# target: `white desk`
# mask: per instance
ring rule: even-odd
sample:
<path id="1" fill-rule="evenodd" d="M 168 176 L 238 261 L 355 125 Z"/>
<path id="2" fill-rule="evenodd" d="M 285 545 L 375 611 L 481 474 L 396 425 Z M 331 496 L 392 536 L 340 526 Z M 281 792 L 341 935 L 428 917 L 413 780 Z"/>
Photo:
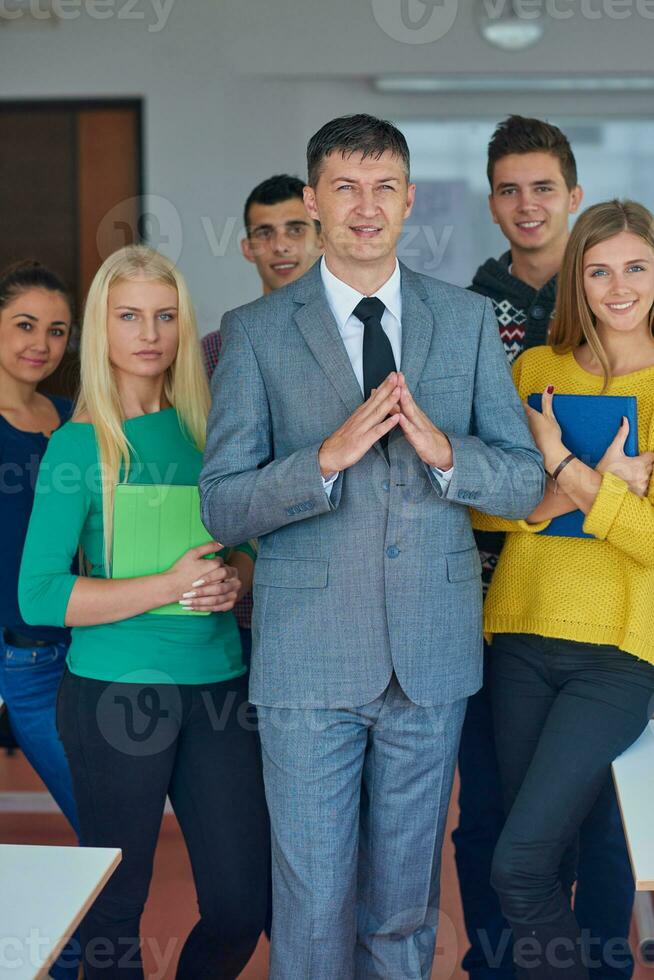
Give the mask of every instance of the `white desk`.
<path id="1" fill-rule="evenodd" d="M 0 845 L 0 980 L 33 980 L 47 976 L 49 968 L 121 860 L 121 850 L 114 848 L 86 848 L 55 846 L 11 845 Z"/>
<path id="2" fill-rule="evenodd" d="M 654 721 L 651 721 L 639 740 L 613 762 L 613 774 L 637 891 L 654 891 Z"/>
<path id="3" fill-rule="evenodd" d="M 654 721 L 652 721 L 636 743 L 613 762 L 612 770 L 637 891 L 634 909 L 641 957 L 647 963 L 654 961 L 654 912 L 653 897 L 650 893 L 654 890 Z"/>

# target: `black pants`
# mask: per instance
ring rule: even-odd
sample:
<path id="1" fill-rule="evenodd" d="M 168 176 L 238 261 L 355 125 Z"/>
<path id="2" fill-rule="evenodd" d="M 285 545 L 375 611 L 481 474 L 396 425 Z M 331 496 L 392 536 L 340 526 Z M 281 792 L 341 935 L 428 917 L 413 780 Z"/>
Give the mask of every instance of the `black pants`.
<path id="1" fill-rule="evenodd" d="M 265 922 L 269 868 L 269 831 L 256 729 L 247 700 L 246 679 L 203 685 L 109 683 L 80 677 L 66 671 L 59 691 L 57 723 L 71 769 L 79 816 L 81 845 L 122 847 L 124 858 L 85 918 L 81 931 L 86 980 L 101 978 L 143 978 L 138 929 L 150 882 L 154 854 L 167 794 L 171 801 L 189 851 L 201 916 L 183 946 L 176 976 L 185 980 L 232 980 L 242 971 L 254 949 Z"/>
<path id="2" fill-rule="evenodd" d="M 584 979 L 593 956 L 592 937 L 582 937 L 570 901 L 578 830 L 609 779 L 611 762 L 640 736 L 647 724 L 654 702 L 654 667 L 614 648 L 519 634 L 505 634 L 494 637 L 491 655 L 491 681 L 497 753 L 507 818 L 494 855 L 491 880 L 500 897 L 502 909 L 514 932 L 514 957 L 518 975 L 535 980 L 549 978 Z"/>

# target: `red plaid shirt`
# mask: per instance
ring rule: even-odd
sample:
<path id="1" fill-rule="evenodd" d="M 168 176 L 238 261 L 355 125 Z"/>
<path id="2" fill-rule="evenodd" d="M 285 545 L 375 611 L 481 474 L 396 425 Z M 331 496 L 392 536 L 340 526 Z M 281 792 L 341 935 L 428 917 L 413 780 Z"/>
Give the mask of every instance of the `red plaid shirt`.
<path id="1" fill-rule="evenodd" d="M 211 378 L 219 360 L 222 347 L 222 339 L 220 331 L 216 330 L 202 337 L 202 348 L 207 375 Z M 238 601 L 234 608 L 236 619 L 240 627 L 250 629 L 253 605 L 253 599 L 251 591 Z"/>
<path id="2" fill-rule="evenodd" d="M 222 348 L 222 337 L 220 331 L 216 330 L 204 336 L 201 341 L 202 348 L 207 374 L 210 381 L 218 362 Z"/>

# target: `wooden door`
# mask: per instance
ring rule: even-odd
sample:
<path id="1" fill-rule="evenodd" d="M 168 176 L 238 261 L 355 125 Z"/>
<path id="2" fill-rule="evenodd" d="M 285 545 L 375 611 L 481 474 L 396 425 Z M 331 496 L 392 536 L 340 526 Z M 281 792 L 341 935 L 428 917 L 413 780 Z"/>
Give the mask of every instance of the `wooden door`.
<path id="1" fill-rule="evenodd" d="M 17 260 L 35 258 L 53 269 L 68 283 L 76 301 L 76 316 L 79 321 L 87 288 L 102 260 L 118 247 L 138 240 L 141 191 L 141 104 L 136 101 L 77 103 L 72 102 L 0 103 L 0 269 Z M 58 371 L 42 385 L 45 390 L 73 396 L 78 382 L 77 356 L 74 343 Z"/>

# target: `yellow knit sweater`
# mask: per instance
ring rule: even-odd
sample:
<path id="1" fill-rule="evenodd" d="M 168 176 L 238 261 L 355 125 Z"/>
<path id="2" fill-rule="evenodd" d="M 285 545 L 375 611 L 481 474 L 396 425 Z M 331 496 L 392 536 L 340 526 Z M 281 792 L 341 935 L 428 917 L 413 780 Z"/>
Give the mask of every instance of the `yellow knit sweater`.
<path id="1" fill-rule="evenodd" d="M 484 628 L 489 642 L 495 633 L 527 633 L 591 643 L 612 645 L 654 664 L 654 478 L 650 483 L 648 497 L 642 498 L 629 491 L 626 483 L 611 474 L 605 474 L 597 497 L 584 522 L 584 530 L 595 539 L 542 536 L 536 533 L 550 522 L 532 525 L 472 512 L 474 527 L 484 530 L 509 531 L 485 603 Z M 514 380 L 522 399 L 554 383 L 555 393 L 600 394 L 603 380 L 579 367 L 572 353 L 558 355 L 545 345 L 526 351 L 513 365 Z M 654 450 L 654 366 L 612 379 L 605 394 L 637 396 L 639 451 Z"/>

